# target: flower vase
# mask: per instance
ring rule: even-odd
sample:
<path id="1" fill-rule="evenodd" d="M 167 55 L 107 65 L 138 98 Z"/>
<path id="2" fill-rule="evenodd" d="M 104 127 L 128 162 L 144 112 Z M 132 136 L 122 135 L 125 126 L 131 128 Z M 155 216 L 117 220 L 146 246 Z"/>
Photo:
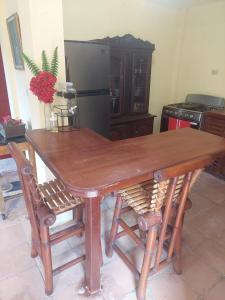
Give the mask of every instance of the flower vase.
<path id="1" fill-rule="evenodd" d="M 47 130 L 51 130 L 51 124 L 50 120 L 53 112 L 53 108 L 51 104 L 52 103 L 44 103 L 44 115 L 45 129 Z"/>

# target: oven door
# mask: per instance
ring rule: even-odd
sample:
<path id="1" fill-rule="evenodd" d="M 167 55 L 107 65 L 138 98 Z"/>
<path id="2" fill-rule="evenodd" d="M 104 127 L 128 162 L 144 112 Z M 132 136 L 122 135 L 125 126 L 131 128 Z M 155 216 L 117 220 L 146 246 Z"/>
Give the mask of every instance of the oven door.
<path id="1" fill-rule="evenodd" d="M 174 130 L 180 128 L 182 128 L 191 127 L 191 123 L 190 121 L 182 120 L 170 117 L 168 119 L 168 130 Z"/>
<path id="2" fill-rule="evenodd" d="M 199 129 L 199 123 L 193 122 L 188 121 L 174 118 L 170 117 L 168 117 L 168 123 L 167 130 L 174 130 L 174 129 L 190 127 L 194 129 Z"/>

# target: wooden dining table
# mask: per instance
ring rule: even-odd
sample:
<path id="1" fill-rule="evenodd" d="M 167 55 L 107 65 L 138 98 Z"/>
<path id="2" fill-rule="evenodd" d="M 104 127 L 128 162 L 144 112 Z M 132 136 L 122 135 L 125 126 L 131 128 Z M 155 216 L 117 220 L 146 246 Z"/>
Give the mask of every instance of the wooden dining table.
<path id="1" fill-rule="evenodd" d="M 100 271 L 102 259 L 100 232 L 101 217 L 100 212 L 100 204 L 106 194 L 117 191 L 122 188 L 148 180 L 153 178 L 153 173 L 157 170 L 206 156 L 214 158 L 225 154 L 225 141 L 223 138 L 201 131 L 189 128 L 185 128 L 172 131 L 113 142 L 97 134 L 89 129 L 81 129 L 76 131 L 53 133 L 43 129 L 31 130 L 26 133 L 26 139 L 56 177 L 62 180 L 65 185 L 73 195 L 78 195 L 83 197 L 85 202 L 85 249 L 86 253 L 85 270 L 85 282 L 87 290 L 91 294 L 98 292 L 100 289 Z"/>

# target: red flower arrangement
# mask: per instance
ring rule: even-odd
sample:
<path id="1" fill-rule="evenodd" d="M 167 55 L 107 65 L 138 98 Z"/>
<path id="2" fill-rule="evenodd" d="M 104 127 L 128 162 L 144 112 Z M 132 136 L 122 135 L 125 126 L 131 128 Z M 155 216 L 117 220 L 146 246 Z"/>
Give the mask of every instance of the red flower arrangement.
<path id="1" fill-rule="evenodd" d="M 39 100 L 44 102 L 47 103 L 51 103 L 54 101 L 53 96 L 56 91 L 54 88 L 54 86 L 56 82 L 56 77 L 51 74 L 51 73 L 43 71 L 44 72 L 39 72 L 37 76 L 32 78 L 30 82 L 30 89 L 33 93 L 33 94 L 37 96 Z"/>
<path id="2" fill-rule="evenodd" d="M 58 64 L 58 59 L 57 46 L 54 51 L 53 57 L 51 63 L 51 68 L 49 65 L 47 57 L 45 51 L 42 51 L 42 69 L 41 71 L 38 67 L 27 55 L 23 54 L 23 57 L 28 66 L 31 71 L 35 76 L 31 78 L 30 85 L 30 89 L 34 95 L 38 97 L 39 101 L 41 101 L 45 103 L 52 103 L 54 100 L 53 95 L 55 94 L 56 90 L 54 87 L 57 80 Z"/>

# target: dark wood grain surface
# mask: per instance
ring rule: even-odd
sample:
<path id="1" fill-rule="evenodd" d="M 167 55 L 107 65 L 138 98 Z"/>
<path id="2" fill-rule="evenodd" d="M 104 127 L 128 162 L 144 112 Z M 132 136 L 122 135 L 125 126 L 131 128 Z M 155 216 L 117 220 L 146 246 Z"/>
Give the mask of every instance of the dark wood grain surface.
<path id="1" fill-rule="evenodd" d="M 85 212 L 85 252 L 86 256 L 85 265 L 85 286 L 89 294 L 93 294 L 99 291 L 101 286 L 100 273 L 100 269 L 102 262 L 101 239 L 101 223 L 100 202 L 104 194 L 111 191 L 152 178 L 154 171 L 207 156 L 215 157 L 225 153 L 225 139 L 208 133 L 195 130 L 188 128 L 125 140 L 113 142 L 107 140 L 87 129 L 83 129 L 77 131 L 58 133 L 52 133 L 42 129 L 38 130 L 28 131 L 26 135 L 28 141 L 55 175 L 56 177 L 60 178 L 73 194 L 84 196 Z"/>
<path id="2" fill-rule="evenodd" d="M 73 191 L 89 197 L 95 197 L 100 194 L 111 191 L 131 183 L 133 184 L 142 180 L 152 178 L 153 172 L 157 170 L 206 155 L 210 155 L 217 156 L 225 152 L 225 140 L 211 134 L 188 128 L 162 133 L 114 142 L 111 142 L 87 129 L 83 129 L 66 133 L 52 133 L 42 129 L 38 130 L 28 131 L 26 135 L 27 139 L 31 144 L 54 174 L 62 179 L 65 184 Z"/>

